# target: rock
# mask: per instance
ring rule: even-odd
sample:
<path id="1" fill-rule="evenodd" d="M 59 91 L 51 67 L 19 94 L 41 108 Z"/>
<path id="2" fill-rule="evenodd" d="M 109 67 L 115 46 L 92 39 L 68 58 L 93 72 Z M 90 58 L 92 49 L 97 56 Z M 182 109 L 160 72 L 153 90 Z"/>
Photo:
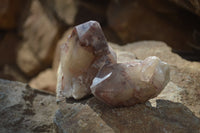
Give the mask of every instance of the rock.
<path id="1" fill-rule="evenodd" d="M 142 60 L 148 57 L 149 56 L 156 56 L 160 58 L 163 61 L 167 62 L 170 66 L 170 78 L 172 82 L 183 90 L 180 96 L 181 96 L 181 102 L 194 112 L 195 114 L 196 115 L 200 117 L 200 111 L 199 113 L 200 105 L 200 101 L 199 97 L 200 91 L 200 82 L 199 84 L 200 76 L 199 77 L 200 73 L 199 67 L 200 69 L 200 63 L 196 62 L 191 62 L 186 60 L 182 58 L 176 54 L 171 52 L 173 50 L 165 44 L 165 43 L 157 41 L 140 41 L 142 42 L 131 43 L 133 44 L 128 44 L 124 46 L 119 46 L 114 44 L 110 44 L 115 51 L 117 50 L 120 51 L 124 51 L 128 53 L 134 53 L 135 57 L 138 59 L 142 59 Z"/>
<path id="2" fill-rule="evenodd" d="M 77 1 L 67 0 L 40 0 L 41 3 L 47 13 L 50 17 L 51 18 L 65 24 L 70 25 L 74 23 L 75 17 L 77 13 Z"/>
<path id="3" fill-rule="evenodd" d="M 123 44 L 121 39 L 120 38 L 114 30 L 108 26 L 103 26 L 102 29 L 105 35 L 105 37 L 106 37 L 108 42 L 111 42 L 116 43 L 121 45 L 122 44 Z"/>
<path id="4" fill-rule="evenodd" d="M 185 11 L 177 7 L 172 7 L 173 4 L 166 4 L 165 5 L 166 1 L 161 1 L 157 0 L 160 4 L 157 3 L 156 0 L 141 1 L 137 0 L 133 1 L 124 1 L 120 0 L 117 2 L 113 1 L 109 4 L 107 12 L 107 17 L 109 26 L 115 31 L 122 41 L 123 44 L 136 41 L 147 40 L 156 40 L 165 42 L 175 50 L 178 52 L 191 52 L 195 48 L 191 45 L 197 45 L 198 47 L 199 42 L 197 42 L 194 36 L 195 31 L 200 31 L 199 24 L 200 22 L 196 16 L 192 15 Z M 165 7 L 166 8 L 162 8 L 162 6 Z"/>
<path id="5" fill-rule="evenodd" d="M 28 13 L 27 9 L 29 8 L 31 1 L 32 0 L 14 0 L 16 1 L 10 0 L 3 0 L 1 1 L 0 10 L 0 29 L 8 30 L 9 29 L 16 29 L 22 19 L 24 19 L 24 18 Z"/>
<path id="6" fill-rule="evenodd" d="M 31 80 L 29 83 L 29 85 L 33 88 L 45 91 L 52 93 L 55 93 L 56 91 L 56 83 L 57 79 L 56 76 L 56 72 L 52 69 L 47 69 L 43 71 L 39 73 L 40 74 L 32 79 Z"/>
<path id="7" fill-rule="evenodd" d="M 88 98 L 84 100 L 76 101 L 71 99 L 67 99 L 66 102 L 59 102 L 59 109 L 55 114 L 54 123 L 55 123 L 57 132 L 126 132 L 159 132 L 163 133 L 168 132 L 180 132 L 186 133 L 191 131 L 196 133 L 200 132 L 200 98 L 199 100 L 200 92 L 200 86 L 199 82 L 200 78 L 200 70 L 197 68 L 200 68 L 200 63 L 196 62 L 191 62 L 183 59 L 179 56 L 171 52 L 171 48 L 168 47 L 165 43 L 157 41 L 144 41 L 130 44 L 123 46 L 119 46 L 114 44 L 110 44 L 117 53 L 128 53 L 121 55 L 125 57 L 131 53 L 138 59 L 143 59 L 149 56 L 158 56 L 162 60 L 170 64 L 171 73 L 170 74 L 171 81 L 169 83 L 161 93 L 158 97 L 149 101 L 144 104 L 138 104 L 134 106 L 130 107 L 112 108 L 104 104 L 100 101 L 93 97 Z M 123 62 L 123 57 L 119 59 Z M 128 57 L 126 60 L 132 59 Z"/>
<path id="8" fill-rule="evenodd" d="M 148 57 L 149 56 L 156 56 L 160 58 L 162 60 L 166 62 L 172 66 L 179 67 L 177 68 L 187 69 L 187 68 L 195 71 L 199 71 L 200 70 L 196 69 L 200 67 L 200 63 L 196 62 L 191 62 L 186 60 L 182 58 L 178 55 L 172 52 L 172 50 L 166 43 L 159 41 L 138 41 L 140 42 L 130 43 L 124 46 L 120 46 L 113 43 L 109 43 L 109 44 L 116 52 L 118 56 L 119 51 L 120 52 L 124 52 L 129 53 L 135 56 L 135 58 L 139 59 L 143 59 L 142 60 Z M 123 59 L 123 57 L 120 58 Z M 126 55 L 125 56 L 126 58 Z"/>
<path id="9" fill-rule="evenodd" d="M 106 16 L 106 11 L 109 1 L 105 0 L 88 0 L 87 2 L 85 1 L 79 0 L 78 3 L 78 7 L 79 11 L 77 13 L 75 21 L 75 25 L 86 22 L 86 21 L 93 20 L 97 21 L 102 25 L 103 25 L 107 23 Z"/>
<path id="10" fill-rule="evenodd" d="M 55 100 L 56 100 L 54 96 L 33 89 L 29 87 L 25 84 L 18 82 L 14 82 L 0 79 L 0 118 L 1 116 L 0 123 L 0 132 L 3 133 L 10 132 L 14 132 L 18 133 L 25 132 L 29 133 L 30 132 L 54 132 L 54 128 L 52 120 L 53 119 L 53 115 L 57 107 Z"/>
<path id="11" fill-rule="evenodd" d="M 183 93 L 183 89 L 179 87 L 174 83 L 173 82 L 169 82 L 167 86 L 165 88 L 158 96 L 153 99 L 150 100 L 151 105 L 154 107 L 156 107 L 156 100 L 160 100 L 159 99 L 172 101 L 177 103 L 181 103 L 182 98 L 181 93 Z"/>
<path id="12" fill-rule="evenodd" d="M 198 15 L 199 17 L 200 15 L 200 0 L 168 0 L 171 1 L 184 8 Z"/>
<path id="13" fill-rule="evenodd" d="M 45 68 L 50 65 L 53 59 L 54 51 L 58 39 L 60 35 L 60 32 L 59 27 L 55 21 L 50 20 L 43 10 L 38 0 L 34 0 L 31 6 L 31 13 L 28 17 L 24 24 L 23 37 L 23 41 L 21 46 L 18 52 L 17 59 L 17 63 L 19 67 L 26 75 L 30 77 L 36 75 L 37 73 Z"/>
<path id="14" fill-rule="evenodd" d="M 148 106 L 144 104 L 139 104 L 132 107 L 127 108 L 111 108 L 103 104 L 94 98 L 90 98 L 86 103 L 66 103 L 61 105 L 59 110 L 56 113 L 54 121 L 57 127 L 57 132 L 61 133 L 64 132 L 82 132 L 84 133 L 89 132 L 98 133 L 103 132 L 116 133 L 120 132 L 133 133 L 142 133 L 157 132 L 161 133 L 170 132 L 177 132 L 186 133 L 192 130 L 194 133 L 198 133 L 200 130 L 200 119 L 195 116 L 187 107 L 180 103 L 175 103 L 170 101 L 164 100 L 157 100 L 157 106 L 155 107 Z"/>
<path id="15" fill-rule="evenodd" d="M 106 12 L 105 8 L 108 3 L 108 1 L 104 0 L 96 0 L 94 1 L 90 0 L 86 1 L 76 0 L 40 0 L 40 1 L 45 9 L 49 16 L 54 19 L 61 23 L 63 25 L 71 26 L 80 24 L 90 20 L 95 20 L 101 23 L 105 23 L 106 19 Z"/>
<path id="16" fill-rule="evenodd" d="M 162 13 L 163 15 L 176 14 L 178 9 L 179 9 L 179 7 L 173 3 L 169 1 L 163 0 L 148 0 L 144 2 L 146 3 L 145 4 L 150 8 L 155 11 L 159 13 Z"/>
<path id="17" fill-rule="evenodd" d="M 1 67 L 5 65 L 6 64 L 10 64 L 12 65 L 16 63 L 16 59 L 17 49 L 19 45 L 20 41 L 20 37 L 16 35 L 16 32 L 2 32 L 4 33 L 0 33 L 0 60 L 0 65 Z"/>
<path id="18" fill-rule="evenodd" d="M 84 133 L 89 132 L 94 133 L 99 132 L 109 132 L 114 133 L 113 129 L 107 125 L 106 121 L 105 121 L 101 118 L 99 114 L 94 111 L 93 110 L 89 105 L 80 104 L 80 103 L 73 104 L 69 104 L 63 103 L 61 109 L 59 110 L 57 110 L 54 120 L 56 127 L 58 133 L 69 132 L 80 132 Z"/>
<path id="19" fill-rule="evenodd" d="M 29 82 L 28 81 L 28 78 L 18 69 L 16 65 L 7 65 L 6 63 L 2 69 L 1 73 L 2 75 L 1 74 L 0 78 L 9 80 L 14 81 L 19 81 L 25 83 Z"/>

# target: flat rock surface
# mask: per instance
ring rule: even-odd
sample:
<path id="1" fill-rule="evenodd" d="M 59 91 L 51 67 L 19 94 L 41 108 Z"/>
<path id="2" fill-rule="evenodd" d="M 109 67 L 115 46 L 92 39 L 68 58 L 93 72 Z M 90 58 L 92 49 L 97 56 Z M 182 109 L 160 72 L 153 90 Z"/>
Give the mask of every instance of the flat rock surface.
<path id="1" fill-rule="evenodd" d="M 48 132 L 54 132 L 53 120 L 54 112 L 55 112 L 57 108 L 56 101 L 55 97 L 44 92 L 32 89 L 25 84 L 18 82 L 14 82 L 0 79 L 0 132 L 3 133 L 10 133 L 14 132 L 17 133 Z"/>
<path id="2" fill-rule="evenodd" d="M 91 97 L 84 100 L 78 101 L 68 99 L 64 102 L 59 103 L 59 110 L 57 110 L 55 115 L 54 122 L 56 126 L 56 131 L 59 132 L 108 132 L 145 133 L 153 132 L 158 133 L 174 132 L 179 133 L 187 133 L 191 132 L 200 133 L 200 100 L 199 96 L 200 84 L 199 86 L 200 74 L 200 63 L 187 61 L 183 59 L 177 55 L 171 52 L 171 50 L 166 44 L 162 42 L 152 41 L 144 41 L 131 44 L 124 46 L 120 46 L 113 44 L 109 44 L 117 51 L 117 55 L 121 56 L 118 61 L 121 62 L 125 62 L 133 58 L 142 59 L 146 58 L 148 56 L 152 56 L 154 55 L 159 57 L 170 65 L 171 70 L 170 77 L 171 75 L 171 80 L 161 94 L 157 97 L 149 101 L 144 104 L 138 104 L 134 106 L 130 107 L 113 108 L 106 105 L 99 101 L 95 97 Z"/>
<path id="3" fill-rule="evenodd" d="M 165 100 L 157 100 L 157 107 L 151 107 L 149 103 L 143 104 L 139 104 L 132 107 L 116 108 L 111 108 L 99 101 L 94 97 L 89 99 L 86 103 L 76 103 L 72 104 L 68 103 L 63 104 L 57 112 L 55 116 L 54 122 L 56 123 L 58 132 L 85 132 L 83 133 L 89 132 L 93 133 L 93 132 L 97 133 L 106 132 L 124 132 L 147 133 L 151 132 L 162 133 L 168 132 L 185 133 L 192 131 L 198 133 L 200 130 L 200 119 L 195 116 L 187 107 L 180 103 L 177 103 Z"/>

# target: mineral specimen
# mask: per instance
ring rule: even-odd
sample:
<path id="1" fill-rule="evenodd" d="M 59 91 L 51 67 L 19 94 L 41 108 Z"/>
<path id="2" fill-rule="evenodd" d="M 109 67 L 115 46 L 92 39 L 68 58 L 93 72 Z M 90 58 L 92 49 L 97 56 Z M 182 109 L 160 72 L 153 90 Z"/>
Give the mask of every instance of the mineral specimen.
<path id="1" fill-rule="evenodd" d="M 91 88 L 92 93 L 95 97 L 104 102 L 107 104 L 114 106 L 128 106 L 133 105 L 137 103 L 143 103 L 151 98 L 156 97 L 163 89 L 169 81 L 169 69 L 168 65 L 164 62 L 163 62 L 157 57 L 153 56 L 147 58 L 143 61 L 139 60 L 135 60 L 131 62 L 127 63 L 118 63 L 106 65 L 104 66 L 94 79 Z"/>
<path id="2" fill-rule="evenodd" d="M 83 24 L 76 26 L 73 30 L 66 43 L 61 48 L 61 58 L 58 70 L 57 87 L 57 97 L 58 101 L 68 98 L 72 97 L 75 99 L 80 99 L 92 93 L 95 97 L 109 105 L 114 106 L 128 106 L 133 105 L 139 103 L 143 103 L 148 100 L 158 95 L 163 89 L 169 81 L 169 67 L 166 63 L 161 61 L 159 58 L 154 56 L 146 58 L 144 61 L 140 60 L 133 60 L 130 62 L 121 61 L 121 63 L 116 63 L 116 55 L 112 48 L 108 46 L 104 35 L 98 22 L 90 21 Z"/>
<path id="3" fill-rule="evenodd" d="M 57 100 L 59 101 L 65 99 L 63 98 L 68 98 L 72 97 L 76 99 L 79 99 L 91 94 L 90 87 L 93 79 L 101 68 L 106 64 L 116 63 L 116 56 L 111 47 L 108 46 L 106 39 L 100 26 L 98 22 L 94 21 L 90 21 L 83 24 L 76 26 L 73 30 L 71 34 L 68 38 L 67 43 L 61 46 L 61 57 L 59 66 L 58 70 L 57 85 Z"/>

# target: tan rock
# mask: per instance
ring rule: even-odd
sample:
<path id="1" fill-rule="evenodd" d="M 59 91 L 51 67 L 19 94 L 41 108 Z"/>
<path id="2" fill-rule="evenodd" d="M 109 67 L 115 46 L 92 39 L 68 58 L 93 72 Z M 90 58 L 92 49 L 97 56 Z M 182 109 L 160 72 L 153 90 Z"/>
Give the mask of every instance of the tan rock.
<path id="1" fill-rule="evenodd" d="M 108 44 L 116 51 L 126 52 L 134 54 L 136 59 L 142 59 L 142 60 L 149 56 L 156 56 L 160 58 L 162 60 L 166 62 L 172 66 L 175 66 L 179 68 L 190 68 L 191 70 L 200 71 L 199 69 L 194 69 L 200 67 L 200 64 L 197 62 L 191 62 L 186 60 L 182 58 L 178 55 L 172 52 L 172 49 L 169 47 L 168 47 L 166 43 L 159 41 L 138 41 L 140 42 L 130 43 L 124 46 L 120 46 L 113 43 Z"/>
<path id="2" fill-rule="evenodd" d="M 19 50 L 18 53 L 17 59 L 17 63 L 19 67 L 23 72 L 29 76 L 32 76 L 38 73 L 38 72 L 51 64 L 53 57 L 57 39 L 58 39 L 59 33 L 58 25 L 54 21 L 50 20 L 46 14 L 44 12 L 38 0 L 34 0 L 31 6 L 31 13 L 24 24 L 23 36 L 23 40 L 22 45 Z"/>
<path id="3" fill-rule="evenodd" d="M 73 0 L 40 0 L 41 3 L 50 17 L 55 18 L 53 19 L 57 19 L 67 24 L 68 25 L 73 24 L 77 13 L 77 4 L 76 0 L 75 1 Z"/>
<path id="4" fill-rule="evenodd" d="M 32 79 L 29 83 L 29 85 L 33 88 L 45 91 L 52 93 L 55 93 L 56 91 L 56 75 L 55 71 L 54 71 L 51 69 L 46 69 L 46 70 L 41 72 L 39 75 Z"/>
<path id="5" fill-rule="evenodd" d="M 174 83 L 173 82 L 169 82 L 167 86 L 165 88 L 158 96 L 153 99 L 150 100 L 151 105 L 154 107 L 156 107 L 156 100 L 160 99 L 165 100 L 167 100 L 175 102 L 180 103 L 182 98 L 181 93 L 183 93 L 183 89 L 179 87 Z"/>

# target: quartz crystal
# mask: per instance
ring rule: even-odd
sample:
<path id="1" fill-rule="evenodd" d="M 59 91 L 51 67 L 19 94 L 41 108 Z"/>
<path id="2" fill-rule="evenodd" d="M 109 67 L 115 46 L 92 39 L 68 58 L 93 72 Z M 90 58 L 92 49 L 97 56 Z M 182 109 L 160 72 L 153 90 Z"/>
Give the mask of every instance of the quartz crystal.
<path id="1" fill-rule="evenodd" d="M 169 81 L 169 67 L 166 63 L 161 61 L 158 57 L 153 56 L 147 58 L 143 61 L 139 60 L 133 60 L 132 62 L 126 63 L 115 63 L 113 64 L 105 65 L 93 80 L 91 87 L 92 94 L 97 98 L 107 104 L 113 106 L 128 106 L 133 105 L 137 103 L 143 103 L 151 98 L 156 97 L 163 89 Z"/>
<path id="2" fill-rule="evenodd" d="M 59 101 L 65 99 L 63 98 L 68 98 L 72 97 L 76 99 L 79 99 L 91 94 L 90 87 L 93 79 L 99 71 L 105 64 L 116 63 L 116 55 L 113 51 L 111 47 L 108 46 L 106 39 L 100 26 L 98 22 L 94 21 L 90 21 L 77 26 L 73 30 L 66 43 L 61 46 L 61 57 L 59 66 L 58 70 L 57 83 L 57 100 Z"/>
<path id="3" fill-rule="evenodd" d="M 157 57 L 153 56 L 149 57 L 144 60 L 137 60 L 131 58 L 132 62 L 120 61 L 122 63 L 117 63 L 116 55 L 112 48 L 108 46 L 106 39 L 98 22 L 94 21 L 90 21 L 77 26 L 73 30 L 66 43 L 61 46 L 61 57 L 59 66 L 58 70 L 57 85 L 57 100 L 59 101 L 68 98 L 80 99 L 92 93 L 95 97 L 107 104 L 113 106 L 130 106 L 139 103 L 143 103 L 152 98 L 157 96 L 163 89 L 169 81 L 169 68 L 168 64 L 162 61 Z"/>

